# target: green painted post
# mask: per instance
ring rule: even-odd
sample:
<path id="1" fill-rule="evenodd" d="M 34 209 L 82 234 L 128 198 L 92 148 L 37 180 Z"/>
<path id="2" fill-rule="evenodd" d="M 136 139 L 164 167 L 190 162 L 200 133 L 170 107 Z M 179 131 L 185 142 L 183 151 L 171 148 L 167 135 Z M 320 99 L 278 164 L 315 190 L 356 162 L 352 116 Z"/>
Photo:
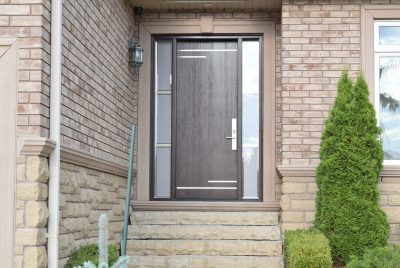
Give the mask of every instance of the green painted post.
<path id="1" fill-rule="evenodd" d="M 128 175 L 126 193 L 125 211 L 124 218 L 123 232 L 122 236 L 121 249 L 121 256 L 126 256 L 126 245 L 127 241 L 128 225 L 130 206 L 131 193 L 132 173 L 132 167 L 134 155 L 134 145 L 135 141 L 136 125 L 132 125 L 131 133 L 130 148 L 129 162 L 128 171 Z"/>

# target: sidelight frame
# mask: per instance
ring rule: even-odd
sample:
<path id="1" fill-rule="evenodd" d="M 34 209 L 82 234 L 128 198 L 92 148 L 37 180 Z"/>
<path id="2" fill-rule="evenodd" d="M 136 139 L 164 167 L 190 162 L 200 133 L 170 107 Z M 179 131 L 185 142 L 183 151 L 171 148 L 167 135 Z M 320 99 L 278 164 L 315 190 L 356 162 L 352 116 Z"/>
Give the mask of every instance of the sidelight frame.
<path id="1" fill-rule="evenodd" d="M 237 144 L 238 148 L 237 153 L 237 172 L 238 176 L 237 189 L 238 198 L 232 202 L 263 202 L 263 166 L 264 150 L 263 149 L 264 105 L 264 46 L 263 34 L 241 34 L 233 35 L 229 34 L 209 35 L 190 35 L 153 34 L 151 37 L 151 77 L 150 86 L 151 90 L 150 95 L 150 142 L 149 146 L 150 154 L 149 160 L 150 174 L 149 192 L 151 201 L 176 201 L 180 202 L 187 201 L 199 201 L 199 199 L 185 199 L 181 201 L 176 198 L 176 137 L 176 118 L 177 114 L 176 107 L 177 100 L 176 91 L 177 63 L 177 42 L 183 40 L 198 41 L 205 40 L 236 40 L 238 45 L 237 69 L 238 78 L 237 99 L 237 121 L 238 137 Z M 259 171 L 257 179 L 258 195 L 259 199 L 243 199 L 243 167 L 242 144 L 242 47 L 242 41 L 259 41 L 259 120 L 258 124 L 259 130 Z M 155 99 L 157 95 L 155 85 L 155 63 L 156 59 L 155 54 L 155 43 L 160 40 L 170 40 L 172 43 L 172 69 L 171 122 L 171 157 L 170 194 L 170 198 L 161 198 L 155 197 L 156 154 L 155 139 L 155 120 L 156 106 Z M 217 201 L 212 199 L 200 199 L 203 201 Z M 228 200 L 218 200 L 218 202 L 223 202 Z"/>

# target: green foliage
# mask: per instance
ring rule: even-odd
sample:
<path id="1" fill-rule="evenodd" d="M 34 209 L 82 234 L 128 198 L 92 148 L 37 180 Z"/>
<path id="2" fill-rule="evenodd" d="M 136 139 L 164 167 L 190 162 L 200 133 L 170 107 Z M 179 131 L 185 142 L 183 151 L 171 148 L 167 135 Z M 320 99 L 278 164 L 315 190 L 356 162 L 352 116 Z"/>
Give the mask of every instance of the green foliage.
<path id="1" fill-rule="evenodd" d="M 320 230 L 329 239 L 333 260 L 339 264 L 347 263 L 352 255 L 362 256 L 366 249 L 385 246 L 389 231 L 389 227 L 386 216 L 379 206 L 378 201 L 379 195 L 377 187 L 379 174 L 382 168 L 383 156 L 382 145 L 378 138 L 380 130 L 377 126 L 374 107 L 369 100 L 368 87 L 363 76 L 359 75 L 354 86 L 345 70 L 338 84 L 338 95 L 329 117 L 325 123 L 325 128 L 321 138 L 320 163 L 317 169 L 317 183 L 318 189 L 316 201 L 317 213 L 316 211 L 315 227 Z"/>
<path id="2" fill-rule="evenodd" d="M 83 265 L 86 261 L 90 261 L 91 262 L 97 266 L 98 264 L 98 245 L 96 244 L 90 244 L 81 247 L 73 253 L 69 259 L 64 267 L 65 268 L 72 268 L 78 266 L 83 266 Z M 115 245 L 109 245 L 108 249 L 109 253 L 109 259 L 108 261 L 110 268 L 112 264 L 113 264 L 118 261 L 119 256 L 118 247 Z"/>
<path id="3" fill-rule="evenodd" d="M 329 243 L 326 237 L 322 233 L 317 230 L 296 230 L 294 231 L 289 231 L 285 232 L 284 248 L 285 260 L 285 267 L 292 268 L 332 268 L 332 263 L 329 245 Z"/>
<path id="4" fill-rule="evenodd" d="M 360 259 L 353 257 L 346 267 L 347 268 L 400 268 L 400 247 L 392 245 L 388 247 L 382 247 L 374 249 L 370 249 L 366 251 L 362 258 Z"/>

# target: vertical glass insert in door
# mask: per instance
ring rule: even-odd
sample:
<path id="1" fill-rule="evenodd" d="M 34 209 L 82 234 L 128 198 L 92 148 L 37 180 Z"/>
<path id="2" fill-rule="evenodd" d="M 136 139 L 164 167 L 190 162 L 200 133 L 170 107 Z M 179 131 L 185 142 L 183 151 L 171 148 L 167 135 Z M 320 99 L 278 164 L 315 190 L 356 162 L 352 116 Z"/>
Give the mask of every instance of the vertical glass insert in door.
<path id="1" fill-rule="evenodd" d="M 243 185 L 242 198 L 249 200 L 260 200 L 259 188 L 260 166 L 260 42 L 257 40 L 243 40 L 242 45 L 242 159 Z"/>
<path id="2" fill-rule="evenodd" d="M 154 159 L 154 198 L 170 198 L 171 194 L 171 111 L 172 89 L 172 40 L 159 40 L 155 42 L 155 60 L 154 64 L 155 74 L 154 83 L 155 89 L 154 100 L 155 106 L 154 127 Z"/>

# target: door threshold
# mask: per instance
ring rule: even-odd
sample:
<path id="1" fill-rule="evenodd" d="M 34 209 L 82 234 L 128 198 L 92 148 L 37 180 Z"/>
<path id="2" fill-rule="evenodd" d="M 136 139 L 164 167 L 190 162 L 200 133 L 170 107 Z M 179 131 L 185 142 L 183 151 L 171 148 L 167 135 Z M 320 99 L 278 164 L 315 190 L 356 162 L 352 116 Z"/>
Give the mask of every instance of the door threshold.
<path id="1" fill-rule="evenodd" d="M 249 202 L 225 202 L 217 201 L 213 202 L 207 201 L 144 201 L 132 200 L 132 206 L 133 210 L 138 211 L 280 211 L 280 201 Z"/>

